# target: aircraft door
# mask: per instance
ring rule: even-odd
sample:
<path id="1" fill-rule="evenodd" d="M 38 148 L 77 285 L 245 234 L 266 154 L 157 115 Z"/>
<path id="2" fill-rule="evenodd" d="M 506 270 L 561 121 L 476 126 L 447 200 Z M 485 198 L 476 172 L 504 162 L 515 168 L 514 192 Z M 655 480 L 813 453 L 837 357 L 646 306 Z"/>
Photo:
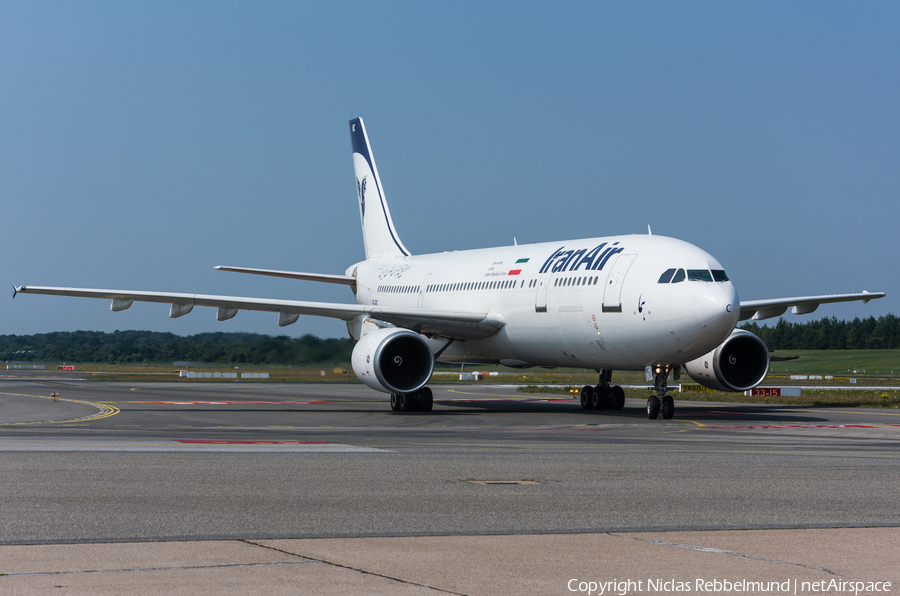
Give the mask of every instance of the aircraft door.
<path id="1" fill-rule="evenodd" d="M 629 269 L 637 255 L 633 254 L 620 254 L 617 258 L 610 269 L 604 291 L 604 295 L 602 307 L 602 312 L 607 313 L 622 312 L 621 296 L 624 280 Z"/>
<path id="2" fill-rule="evenodd" d="M 425 295 L 432 273 L 429 272 L 426 276 L 420 287 L 417 304 L 419 308 L 423 308 Z"/>
<path id="3" fill-rule="evenodd" d="M 536 282 L 535 312 L 542 313 L 547 313 L 547 296 L 550 285 L 552 274 L 549 267 L 545 273 L 540 274 Z"/>

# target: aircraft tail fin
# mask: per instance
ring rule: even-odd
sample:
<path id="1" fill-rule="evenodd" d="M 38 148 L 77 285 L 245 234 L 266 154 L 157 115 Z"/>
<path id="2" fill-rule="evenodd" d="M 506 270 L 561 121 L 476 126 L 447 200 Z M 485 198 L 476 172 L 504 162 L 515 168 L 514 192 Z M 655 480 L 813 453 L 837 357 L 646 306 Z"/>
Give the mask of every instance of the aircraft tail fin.
<path id="1" fill-rule="evenodd" d="M 373 258 L 383 256 L 407 256 L 411 254 L 404 246 L 395 230 L 363 121 L 360 117 L 349 121 L 352 145 L 354 166 L 366 258 Z"/>

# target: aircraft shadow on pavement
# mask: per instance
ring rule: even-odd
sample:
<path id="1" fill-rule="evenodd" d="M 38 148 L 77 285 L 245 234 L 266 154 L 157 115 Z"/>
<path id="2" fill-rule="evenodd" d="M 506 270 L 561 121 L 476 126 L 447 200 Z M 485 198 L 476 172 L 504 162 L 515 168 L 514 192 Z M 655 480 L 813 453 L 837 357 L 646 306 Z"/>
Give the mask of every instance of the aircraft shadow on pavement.
<path id="1" fill-rule="evenodd" d="M 828 424 L 834 422 L 824 415 L 816 413 L 815 408 L 807 406 L 787 406 L 781 405 L 769 407 L 732 405 L 708 405 L 676 406 L 674 420 L 690 420 L 695 419 L 707 425 L 711 422 L 750 424 Z M 513 412 L 550 414 L 559 413 L 583 413 L 586 422 L 596 422 L 604 419 L 615 420 L 640 418 L 647 419 L 646 410 L 642 407 L 626 406 L 622 411 L 600 410 L 583 411 L 577 401 L 552 403 L 533 403 L 518 401 L 459 401 L 447 402 L 435 399 L 435 403 L 444 406 L 471 409 L 475 412 L 488 414 L 492 411 L 508 413 Z M 432 411 L 423 415 L 434 415 L 440 411 Z M 459 413 L 459 409 L 452 412 Z"/>

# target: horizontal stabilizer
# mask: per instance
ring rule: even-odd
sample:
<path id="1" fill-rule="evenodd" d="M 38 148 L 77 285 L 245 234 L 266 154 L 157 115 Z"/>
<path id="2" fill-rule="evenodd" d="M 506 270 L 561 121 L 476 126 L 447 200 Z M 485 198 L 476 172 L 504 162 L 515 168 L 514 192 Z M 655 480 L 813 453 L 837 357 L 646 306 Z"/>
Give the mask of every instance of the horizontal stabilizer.
<path id="1" fill-rule="evenodd" d="M 222 266 L 215 266 L 216 270 L 286 278 L 291 279 L 340 284 L 351 286 L 356 285 L 356 278 L 351 276 L 343 275 L 321 274 L 263 269 Z"/>

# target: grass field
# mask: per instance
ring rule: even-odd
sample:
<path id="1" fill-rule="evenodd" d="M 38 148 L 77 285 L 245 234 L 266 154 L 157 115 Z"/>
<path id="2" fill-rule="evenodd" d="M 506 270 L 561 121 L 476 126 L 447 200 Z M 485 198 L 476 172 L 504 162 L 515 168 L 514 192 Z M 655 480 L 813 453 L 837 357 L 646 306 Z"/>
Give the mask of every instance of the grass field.
<path id="1" fill-rule="evenodd" d="M 770 367 L 770 374 L 827 374 L 843 376 L 866 376 L 883 375 L 900 377 L 900 350 L 783 350 L 775 352 L 771 355 L 778 357 L 798 357 L 798 359 L 780 362 L 773 362 Z"/>
<path id="2" fill-rule="evenodd" d="M 782 358 L 791 357 L 796 359 L 773 362 L 763 385 L 821 385 L 823 389 L 804 390 L 800 398 L 759 398 L 724 392 L 693 393 L 681 396 L 675 393 L 675 398 L 724 402 L 789 404 L 794 405 L 880 407 L 900 407 L 900 350 L 864 350 L 810 351 L 776 351 L 773 356 Z M 101 381 L 152 381 L 197 382 L 178 376 L 178 370 L 183 369 L 199 372 L 269 372 L 269 380 L 220 379 L 213 382 L 304 382 L 359 383 L 348 363 L 300 367 L 284 366 L 243 366 L 235 369 L 225 364 L 183 367 L 160 365 L 121 364 L 107 365 L 75 365 L 86 379 Z M 464 367 L 439 365 L 431 383 L 480 384 L 516 384 L 524 392 L 578 395 L 582 386 L 596 384 L 596 373 L 579 369 L 533 369 L 519 370 L 502 367 L 469 365 Z M 613 382 L 620 384 L 648 384 L 642 371 L 616 371 Z M 830 385 L 847 385 L 853 377 L 859 385 L 892 386 L 889 391 L 835 390 L 825 389 Z M 485 375 L 480 381 L 459 381 L 459 372 L 497 372 L 495 376 Z M 790 374 L 833 376 L 833 380 L 790 380 Z M 645 399 L 649 394 L 648 389 L 628 389 L 627 397 Z M 691 382 L 686 376 L 683 382 Z"/>

